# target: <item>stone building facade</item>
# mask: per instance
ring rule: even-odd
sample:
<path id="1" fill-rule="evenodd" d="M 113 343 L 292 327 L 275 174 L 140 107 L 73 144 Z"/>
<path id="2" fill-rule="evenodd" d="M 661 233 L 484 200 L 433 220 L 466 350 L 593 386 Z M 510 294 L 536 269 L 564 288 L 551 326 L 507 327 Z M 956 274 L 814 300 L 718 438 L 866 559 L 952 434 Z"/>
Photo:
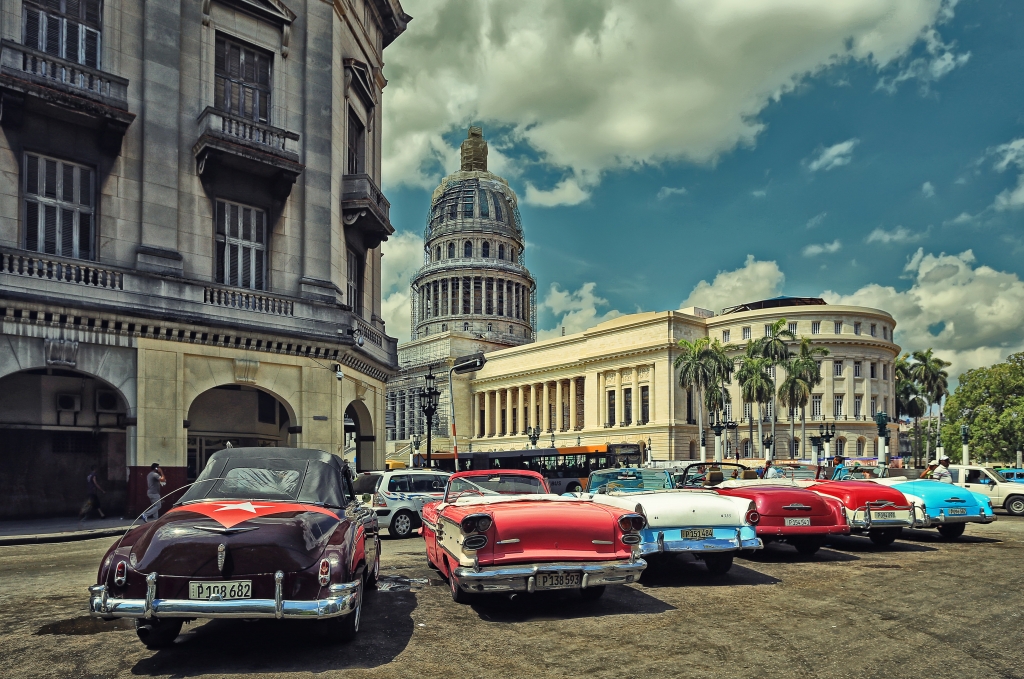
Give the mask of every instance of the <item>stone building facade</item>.
<path id="1" fill-rule="evenodd" d="M 474 451 L 527 449 L 531 445 L 526 431 L 538 426 L 542 433 L 538 446 L 569 447 L 579 445 L 630 444 L 649 451 L 654 460 L 700 460 L 701 436 L 697 426 L 696 400 L 690 391 L 681 387 L 673 363 L 679 354 L 678 340 L 710 336 L 727 344 L 742 345 L 760 335 L 776 320 L 784 317 L 798 337 L 807 336 L 830 352 L 822 361 L 823 383 L 815 389 L 807 415 L 808 437 L 823 424 L 836 425 L 836 437 L 831 447 L 848 455 L 877 456 L 879 452 L 873 413 L 885 410 L 891 414 L 894 395 L 893 365 L 900 349 L 893 341 L 894 319 L 884 311 L 860 307 L 797 303 L 783 299 L 747 304 L 721 314 L 692 307 L 685 310 L 634 314 L 613 319 L 580 333 L 488 353 L 486 365 L 468 380 L 468 408 L 458 411 L 459 422 L 472 421 L 472 447 Z M 735 379 L 728 387 L 732 398 L 725 415 L 740 424 L 722 444 L 728 457 L 763 459 L 764 452 L 758 438 L 756 405 L 744 404 Z M 788 458 L 791 448 L 790 421 L 794 424 L 793 438 L 800 437 L 799 413 L 779 412 L 776 422 L 775 458 Z M 706 428 L 706 459 L 712 459 L 714 446 L 711 430 Z M 762 433 L 770 433 L 771 413 L 766 413 Z M 779 384 L 786 377 L 780 367 L 775 378 Z"/>
<path id="2" fill-rule="evenodd" d="M 164 0 L 0 0 L 0 400 L 0 516 L 62 514 L 81 506 L 89 466 L 97 465 L 115 503 L 137 508 L 145 494 L 140 483 L 150 462 L 164 464 L 172 490 L 199 472 L 209 454 L 227 445 L 301 445 L 355 456 L 359 468 L 380 468 L 384 458 L 384 383 L 397 368 L 397 348 L 380 319 L 380 243 L 392 233 L 388 202 L 379 189 L 383 49 L 403 32 L 409 19 L 398 0 Z"/>
<path id="3" fill-rule="evenodd" d="M 533 342 L 536 323 L 536 284 L 525 263 L 525 241 L 516 195 L 505 180 L 487 170 L 487 146 L 480 127 L 471 127 L 461 147 L 461 169 L 443 179 L 433 193 L 424 236 L 424 265 L 411 280 L 411 341 L 398 348 L 401 373 L 388 383 L 388 409 L 394 413 L 395 427 L 389 431 L 389 454 L 403 458 L 416 449 L 416 440 L 427 432 L 418 397 L 428 371 L 442 375 L 440 404 L 432 433 L 435 450 L 451 450 L 450 429 L 451 400 L 446 371 L 454 357 Z M 456 407 L 469 396 L 465 388 L 466 378 L 457 378 Z"/>

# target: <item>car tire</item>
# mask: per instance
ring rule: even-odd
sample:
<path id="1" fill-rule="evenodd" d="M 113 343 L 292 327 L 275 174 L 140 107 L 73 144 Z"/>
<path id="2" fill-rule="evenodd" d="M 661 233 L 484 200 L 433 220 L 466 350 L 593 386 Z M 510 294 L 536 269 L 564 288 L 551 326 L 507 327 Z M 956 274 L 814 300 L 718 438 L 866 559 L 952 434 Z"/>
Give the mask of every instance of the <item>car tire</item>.
<path id="1" fill-rule="evenodd" d="M 1004 501 L 1004 508 L 1008 514 L 1015 516 L 1024 516 L 1024 496 L 1015 495 L 1008 498 Z"/>
<path id="2" fill-rule="evenodd" d="M 388 530 L 390 535 L 395 538 L 401 539 L 410 538 L 413 534 L 413 530 L 415 525 L 415 521 L 411 513 L 406 510 L 401 510 L 392 517 Z"/>
<path id="3" fill-rule="evenodd" d="M 725 575 L 731 568 L 733 564 L 734 555 L 730 553 L 721 553 L 717 554 L 707 554 L 703 556 L 703 560 L 707 569 L 710 574 L 717 576 Z"/>
<path id="4" fill-rule="evenodd" d="M 458 585 L 455 578 L 451 574 L 451 568 L 449 563 L 449 574 L 448 578 L 451 597 L 453 601 L 458 604 L 469 604 L 474 596 L 462 590 Z"/>
<path id="5" fill-rule="evenodd" d="M 816 554 L 823 545 L 823 541 L 819 539 L 809 538 L 798 540 L 793 542 L 793 545 L 799 554 L 803 556 L 812 556 Z"/>
<path id="6" fill-rule="evenodd" d="M 380 555 L 381 545 L 379 536 L 375 536 L 376 546 L 375 559 L 371 568 L 367 569 L 365 579 L 365 585 L 366 589 L 376 589 L 379 578 L 380 564 Z"/>
<path id="7" fill-rule="evenodd" d="M 582 493 L 582 486 L 578 482 L 570 484 L 566 489 L 566 492 L 573 493 Z"/>
<path id="8" fill-rule="evenodd" d="M 580 596 L 585 601 L 595 601 L 601 598 L 604 594 L 606 590 L 605 584 L 600 586 L 588 587 L 580 590 Z"/>
<path id="9" fill-rule="evenodd" d="M 343 641 L 351 641 L 357 634 L 359 630 L 361 622 L 361 616 L 364 600 L 365 589 L 363 581 L 360 579 L 357 591 L 357 600 L 355 610 L 340 619 L 336 621 L 337 627 L 337 631 L 336 635 L 332 635 L 338 640 Z"/>
<path id="10" fill-rule="evenodd" d="M 184 621 L 180 619 L 168 619 L 153 618 L 149 619 L 137 619 L 135 623 L 137 636 L 146 647 L 152 649 L 158 649 L 171 645 L 180 633 Z"/>
<path id="11" fill-rule="evenodd" d="M 964 523 L 956 523 L 952 524 L 942 525 L 938 526 L 938 532 L 943 539 L 950 540 L 957 540 L 964 532 L 966 527 Z"/>
<path id="12" fill-rule="evenodd" d="M 875 546 L 886 547 L 891 545 L 899 536 L 902 531 L 898 528 L 890 528 L 888 529 L 882 529 L 870 530 L 868 534 L 870 539 Z"/>

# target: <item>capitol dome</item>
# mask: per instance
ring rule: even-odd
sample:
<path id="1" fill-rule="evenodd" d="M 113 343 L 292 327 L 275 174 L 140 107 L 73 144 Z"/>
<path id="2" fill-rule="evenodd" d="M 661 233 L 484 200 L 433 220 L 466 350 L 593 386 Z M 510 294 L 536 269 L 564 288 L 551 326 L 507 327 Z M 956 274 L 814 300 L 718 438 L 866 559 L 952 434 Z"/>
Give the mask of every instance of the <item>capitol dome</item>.
<path id="1" fill-rule="evenodd" d="M 424 265 L 412 280 L 412 338 L 417 339 L 444 332 L 471 335 L 510 346 L 533 341 L 536 319 L 536 283 L 525 265 L 525 241 L 515 194 L 504 179 L 487 170 L 487 146 L 480 127 L 472 127 L 461 147 L 461 169 L 443 179 L 433 193 L 424 236 Z"/>

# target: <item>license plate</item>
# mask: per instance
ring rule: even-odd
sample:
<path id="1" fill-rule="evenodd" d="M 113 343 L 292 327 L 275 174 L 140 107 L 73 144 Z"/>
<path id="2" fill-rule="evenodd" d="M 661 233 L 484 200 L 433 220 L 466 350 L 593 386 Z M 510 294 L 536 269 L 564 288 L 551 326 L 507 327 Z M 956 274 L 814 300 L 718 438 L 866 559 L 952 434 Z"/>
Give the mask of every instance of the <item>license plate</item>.
<path id="1" fill-rule="evenodd" d="M 681 539 L 704 539 L 713 537 L 713 529 L 709 528 L 704 528 L 700 529 L 683 529 L 680 531 Z"/>
<path id="2" fill-rule="evenodd" d="M 882 520 L 891 519 L 896 519 L 896 512 L 892 511 L 875 511 L 871 513 L 872 519 Z"/>
<path id="3" fill-rule="evenodd" d="M 811 518 L 785 518 L 785 526 L 811 526 Z"/>
<path id="4" fill-rule="evenodd" d="M 536 581 L 538 589 L 549 589 L 572 588 L 580 587 L 581 583 L 581 574 L 577 572 L 571 572 L 569 573 L 563 573 L 539 574 Z"/>
<path id="5" fill-rule="evenodd" d="M 966 515 L 967 513 L 966 508 L 951 508 L 947 511 L 949 515 Z"/>
<path id="6" fill-rule="evenodd" d="M 218 595 L 222 600 L 235 599 L 246 599 L 251 598 L 251 581 L 247 580 L 215 582 L 202 582 L 190 581 L 189 586 L 189 599 L 209 600 L 214 595 Z"/>

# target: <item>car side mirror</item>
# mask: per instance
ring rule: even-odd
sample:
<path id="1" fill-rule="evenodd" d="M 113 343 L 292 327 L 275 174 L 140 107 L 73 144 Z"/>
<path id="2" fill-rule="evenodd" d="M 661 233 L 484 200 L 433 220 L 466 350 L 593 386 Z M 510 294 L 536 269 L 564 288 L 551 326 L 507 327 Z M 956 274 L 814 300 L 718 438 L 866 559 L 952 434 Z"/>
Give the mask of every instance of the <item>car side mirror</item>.
<path id="1" fill-rule="evenodd" d="M 364 493 L 361 497 L 361 501 L 364 503 L 370 503 L 372 500 L 372 495 L 368 493 Z"/>

